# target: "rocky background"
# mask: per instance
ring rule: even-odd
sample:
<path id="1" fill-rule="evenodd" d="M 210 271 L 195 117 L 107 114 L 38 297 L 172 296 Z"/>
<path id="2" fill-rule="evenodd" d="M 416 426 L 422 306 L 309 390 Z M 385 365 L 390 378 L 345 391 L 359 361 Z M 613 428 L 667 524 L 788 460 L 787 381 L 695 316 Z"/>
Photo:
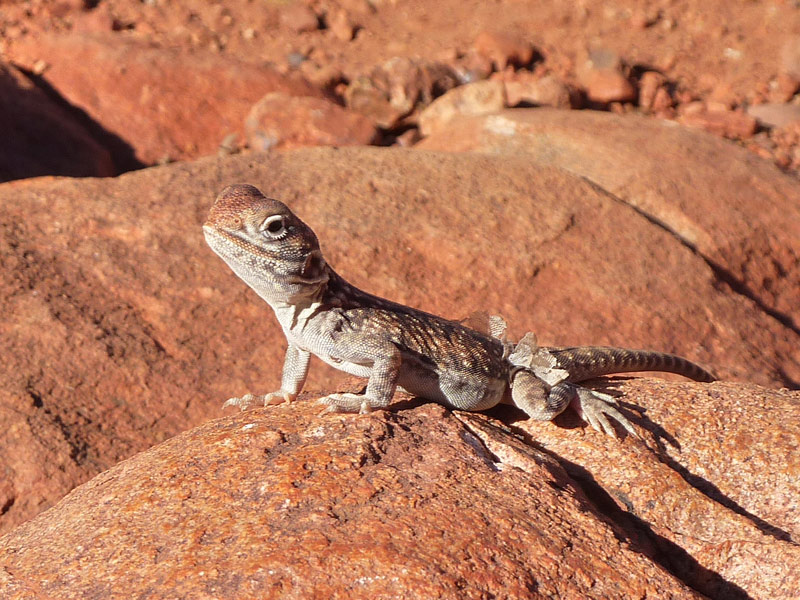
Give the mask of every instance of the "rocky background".
<path id="1" fill-rule="evenodd" d="M 800 588 L 800 391 L 800 8 L 789 2 L 575 2 L 253 1 L 129 0 L 0 2 L 0 338 L 0 574 L 0 598 L 312 598 L 641 598 L 797 598 Z M 289 204 L 317 232 L 328 260 L 348 280 L 375 293 L 455 319 L 483 310 L 504 315 L 516 337 L 532 329 L 543 344 L 607 344 L 675 351 L 711 368 L 722 381 L 707 386 L 665 378 L 617 378 L 606 382 L 644 438 L 608 439 L 567 413 L 552 423 L 532 423 L 508 407 L 476 416 L 402 398 L 398 412 L 318 417 L 315 396 L 362 385 L 314 362 L 305 395 L 295 404 L 237 414 L 219 409 L 226 397 L 277 387 L 285 343 L 270 311 L 204 245 L 200 227 L 217 191 L 231 182 L 250 182 Z"/>
<path id="2" fill-rule="evenodd" d="M 237 0 L 201 3 L 191 0 L 7 0 L 0 4 L 0 121 L 7 136 L 0 162 L 0 180 L 45 174 L 106 175 L 138 167 L 225 152 L 317 145 L 377 144 L 409 146 L 430 132 L 448 111 L 488 111 L 503 106 L 547 106 L 643 114 L 723 135 L 793 174 L 800 166 L 800 16 L 794 2 L 706 2 L 698 0 L 538 2 L 340 0 Z M 425 111 L 432 101 L 455 87 L 482 81 L 491 82 L 441 102 L 437 110 Z"/>

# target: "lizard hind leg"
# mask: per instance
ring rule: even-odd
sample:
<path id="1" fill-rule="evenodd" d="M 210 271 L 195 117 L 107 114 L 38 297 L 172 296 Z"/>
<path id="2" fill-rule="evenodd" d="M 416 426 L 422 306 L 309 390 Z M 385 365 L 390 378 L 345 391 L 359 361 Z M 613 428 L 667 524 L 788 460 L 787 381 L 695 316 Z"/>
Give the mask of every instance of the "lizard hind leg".
<path id="1" fill-rule="evenodd" d="M 557 384 L 552 388 L 543 380 L 527 369 L 520 369 L 513 375 L 510 386 L 512 403 L 527 414 L 531 419 L 546 421 L 552 420 L 568 406 L 573 396 L 570 391 Z"/>
<path id="2" fill-rule="evenodd" d="M 630 435 L 639 437 L 630 421 L 615 408 L 617 402 L 612 396 L 578 386 L 568 382 L 561 382 L 551 387 L 529 370 L 521 369 L 513 376 L 511 384 L 512 403 L 522 410 L 531 418 L 537 420 L 552 420 L 569 406 L 573 407 L 581 418 L 599 432 L 604 433 L 616 438 L 616 432 L 609 421 L 609 417 L 619 422 Z"/>

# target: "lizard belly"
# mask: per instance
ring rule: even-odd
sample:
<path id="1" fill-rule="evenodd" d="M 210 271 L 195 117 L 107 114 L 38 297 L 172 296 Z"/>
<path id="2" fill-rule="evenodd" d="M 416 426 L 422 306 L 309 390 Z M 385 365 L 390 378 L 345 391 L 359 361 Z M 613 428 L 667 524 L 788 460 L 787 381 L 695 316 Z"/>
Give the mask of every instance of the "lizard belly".
<path id="1" fill-rule="evenodd" d="M 411 361 L 404 361 L 397 384 L 406 391 L 414 395 L 462 410 L 479 411 L 493 407 L 501 401 L 508 385 L 505 380 L 486 376 L 468 376 L 445 369 L 436 371 Z"/>

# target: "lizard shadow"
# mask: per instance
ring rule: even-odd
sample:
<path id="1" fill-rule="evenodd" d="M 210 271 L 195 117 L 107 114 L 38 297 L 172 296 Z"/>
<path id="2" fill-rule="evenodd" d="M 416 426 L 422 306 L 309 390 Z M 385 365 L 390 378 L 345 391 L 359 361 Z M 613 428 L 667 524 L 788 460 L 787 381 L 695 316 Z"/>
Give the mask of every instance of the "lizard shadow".
<path id="1" fill-rule="evenodd" d="M 654 453 L 660 461 L 672 469 L 691 486 L 716 503 L 747 519 L 763 533 L 777 540 L 792 542 L 791 533 L 753 514 L 727 495 L 709 480 L 692 472 L 669 454 L 666 443 L 680 452 L 681 446 L 678 440 L 661 426 L 646 415 L 646 408 L 628 402 L 618 401 L 619 405 L 630 418 L 649 434 L 656 447 Z M 618 385 L 631 377 L 615 377 L 608 379 L 599 379 L 591 381 L 591 387 L 618 398 L 624 396 Z M 580 420 L 575 416 L 580 427 Z"/>
<path id="2" fill-rule="evenodd" d="M 752 598 L 744 589 L 726 579 L 717 572 L 702 565 L 681 546 L 656 532 L 652 524 L 636 515 L 633 502 L 618 490 L 609 490 L 599 483 L 591 472 L 581 465 L 566 458 L 543 446 L 527 431 L 515 426 L 516 422 L 528 419 L 519 417 L 520 410 L 510 406 L 501 406 L 487 411 L 488 415 L 495 418 L 523 444 L 538 452 L 550 457 L 562 468 L 552 472 L 554 479 L 553 486 L 561 489 L 570 487 L 579 492 L 575 497 L 585 511 L 589 512 L 608 525 L 614 536 L 633 551 L 643 556 L 649 561 L 660 566 L 686 585 L 711 598 L 739 600 L 748 600 Z"/>
<path id="3" fill-rule="evenodd" d="M 558 491 L 571 490 L 570 495 L 579 505 L 581 511 L 591 515 L 607 525 L 613 536 L 631 550 L 667 571 L 684 584 L 711 598 L 739 600 L 748 600 L 752 597 L 742 588 L 726 579 L 718 573 L 702 565 L 682 547 L 656 532 L 652 524 L 637 516 L 632 501 L 617 490 L 604 488 L 585 467 L 561 456 L 540 443 L 526 430 L 514 425 L 521 420 L 517 409 L 511 406 L 503 406 L 488 410 L 481 430 L 488 426 L 509 436 L 504 442 L 511 446 L 520 445 L 535 453 L 534 461 L 548 471 L 553 479 L 545 482 Z M 472 413 L 467 412 L 456 416 L 471 430 L 476 418 L 464 417 Z M 484 445 L 484 449 L 503 462 L 488 446 Z"/>
<path id="4" fill-rule="evenodd" d="M 652 524 L 636 515 L 630 501 L 618 491 L 615 499 L 583 466 L 556 455 L 555 459 L 559 462 L 593 504 L 594 512 L 611 524 L 617 538 L 627 543 L 631 549 L 657 564 L 688 586 L 711 598 L 738 600 L 748 600 L 752 598 L 743 588 L 727 580 L 717 572 L 702 565 L 682 547 L 654 530 Z M 628 510 L 621 508 L 618 503 L 625 505 Z"/>
<path id="5" fill-rule="evenodd" d="M 763 519 L 749 511 L 728 496 L 713 483 L 705 478 L 692 472 L 672 457 L 667 448 L 667 444 L 680 451 L 681 445 L 674 436 L 647 416 L 645 408 L 628 402 L 618 400 L 617 408 L 627 417 L 649 435 L 655 445 L 651 450 L 658 460 L 673 470 L 691 486 L 716 503 L 747 519 L 761 532 L 777 540 L 792 542 L 791 533 Z M 527 432 L 515 426 L 515 423 L 529 419 L 524 412 L 514 406 L 506 405 L 498 405 L 484 412 L 520 433 L 528 444 L 540 447 Z M 631 378 L 617 377 L 612 379 L 598 379 L 590 381 L 588 387 L 618 398 L 624 395 L 619 388 L 619 383 Z M 573 429 L 589 427 L 573 410 L 565 410 L 553 420 L 553 425 L 567 429 Z M 424 398 L 403 394 L 392 404 L 393 410 L 408 410 L 429 402 Z M 612 424 L 620 438 L 630 435 L 612 419 Z M 553 455 L 557 460 L 569 463 L 567 459 L 540 448 Z"/>
<path id="6" fill-rule="evenodd" d="M 739 600 L 748 600 L 752 598 L 744 589 L 726 579 L 717 572 L 702 565 L 680 545 L 655 531 L 652 523 L 636 515 L 636 508 L 631 500 L 619 490 L 612 490 L 602 485 L 589 470 L 582 465 L 566 458 L 543 446 L 526 430 L 514 425 L 527 419 L 523 412 L 511 406 L 500 406 L 486 412 L 505 424 L 528 445 L 550 456 L 560 464 L 575 486 L 583 492 L 585 508 L 609 525 L 616 538 L 650 561 L 660 566 L 688 586 L 711 598 Z M 587 427 L 573 410 L 556 418 L 553 425 L 569 429 Z"/>

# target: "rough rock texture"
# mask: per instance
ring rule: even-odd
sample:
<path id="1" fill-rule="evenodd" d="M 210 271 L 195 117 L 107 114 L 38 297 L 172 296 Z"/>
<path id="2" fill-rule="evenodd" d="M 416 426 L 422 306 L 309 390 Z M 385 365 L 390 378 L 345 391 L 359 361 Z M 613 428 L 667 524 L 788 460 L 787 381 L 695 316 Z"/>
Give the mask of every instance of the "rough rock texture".
<path id="1" fill-rule="evenodd" d="M 743 112 L 729 110 L 725 108 L 704 109 L 695 111 L 690 110 L 680 116 L 678 122 L 686 126 L 705 130 L 722 137 L 737 138 L 749 138 L 757 131 L 757 118 Z"/>
<path id="2" fill-rule="evenodd" d="M 0 143 L 0 182 L 43 175 L 93 176 L 111 176 L 116 174 L 110 154 L 80 125 L 61 107 L 54 102 L 18 69 L 0 62 Z"/>
<path id="3" fill-rule="evenodd" d="M 27 598 L 32 593 L 63 598 L 172 597 L 261 598 L 265 597 L 528 598 L 692 598 L 692 589 L 715 599 L 792 599 L 799 585 L 797 536 L 798 456 L 793 450 L 800 441 L 800 394 L 735 384 L 680 384 L 643 379 L 611 383 L 645 438 L 617 440 L 577 425 L 575 415 L 565 413 L 556 424 L 521 420 L 513 408 L 496 409 L 489 415 L 448 411 L 433 404 L 399 403 L 395 412 L 364 415 L 322 415 L 308 397 L 297 403 L 242 413 L 212 421 L 119 464 L 66 496 L 58 505 L 0 539 L 0 580 L 8 598 Z"/>
<path id="4" fill-rule="evenodd" d="M 273 390 L 279 382 L 284 340 L 272 313 L 204 244 L 200 227 L 217 192 L 231 182 L 248 181 L 286 202 L 316 230 L 329 261 L 349 281 L 374 293 L 451 318 L 462 318 L 474 311 L 498 312 L 507 318 L 514 336 L 533 329 L 542 343 L 627 345 L 679 352 L 714 369 L 720 376 L 770 385 L 798 379 L 798 335 L 746 297 L 722 283 L 718 273 L 678 237 L 585 180 L 560 169 L 536 165 L 529 156 L 454 154 L 369 148 L 341 148 L 244 155 L 148 169 L 111 180 L 43 180 L 0 185 L 0 346 L 5 350 L 0 370 L 0 454 L 2 527 L 6 530 L 54 503 L 71 488 L 135 452 L 220 414 L 220 402 L 231 396 Z M 744 218 L 755 224 L 769 214 L 764 202 L 739 203 L 729 222 L 715 216 L 722 231 Z M 314 362 L 307 389 L 330 385 L 330 372 Z M 782 218 L 790 224 L 794 214 L 788 205 Z M 777 184 L 765 176 L 762 189 Z"/>
<path id="5" fill-rule="evenodd" d="M 612 198 L 632 206 L 706 258 L 719 277 L 739 293 L 749 297 L 779 321 L 800 332 L 800 191 L 796 179 L 779 172 L 774 166 L 725 141 L 666 122 L 590 111 L 560 111 L 549 109 L 508 110 L 498 115 L 460 118 L 417 145 L 424 149 L 516 154 L 525 153 L 538 163 L 551 164 L 586 178 Z M 800 384 L 800 350 L 789 351 L 793 364 L 790 380 Z"/>
<path id="6" fill-rule="evenodd" d="M 748 108 L 748 114 L 756 118 L 761 124 L 771 127 L 785 127 L 793 123 L 800 121 L 800 105 L 784 103 L 764 103 L 766 104 L 752 106 Z"/>
<path id="7" fill-rule="evenodd" d="M 492 74 L 553 75 L 570 89 L 572 107 L 591 105 L 621 112 L 633 112 L 637 84 L 641 111 L 658 117 L 674 118 L 695 102 L 723 105 L 727 109 L 689 119 L 725 135 L 751 135 L 755 121 L 740 112 L 765 102 L 789 102 L 800 89 L 799 43 L 800 15 L 793 2 L 726 2 L 722 0 L 684 0 L 667 4 L 662 0 L 584 0 L 580 2 L 513 0 L 499 11 L 497 3 L 480 0 L 304 0 L 207 2 L 203 0 L 30 0 L 4 3 L 0 16 L 0 55 L 13 62 L 18 50 L 56 32 L 102 32 L 125 46 L 132 38 L 154 47 L 217 54 L 223 59 L 273 65 L 281 72 L 299 70 L 316 85 L 341 98 L 340 84 L 354 82 L 386 62 L 424 58 L 447 64 L 457 72 L 461 83 L 481 80 Z M 761 131 L 749 138 L 744 146 L 795 174 L 800 173 L 800 136 Z M 357 103 L 383 127 L 397 127 L 395 144 L 407 143 L 403 133 L 411 120 L 397 121 L 399 112 L 366 86 L 358 86 Z M 646 70 L 665 80 L 655 87 L 642 76 Z M 550 85 L 551 101 L 533 103 L 566 106 Z M 601 76 L 593 82 L 587 73 Z"/>
<path id="8" fill-rule="evenodd" d="M 432 404 L 401 412 L 317 417 L 318 407 L 304 402 L 265 409 L 214 420 L 119 464 L 71 493 L 58 505 L 0 540 L 0 581 L 9 600 L 33 597 L 84 598 L 279 598 L 700 598 L 652 560 L 652 547 L 639 544 L 637 531 L 624 531 L 609 522 L 551 458 L 492 424 L 480 423 L 479 435 L 490 438 L 488 447 L 456 415 Z"/>
<path id="9" fill-rule="evenodd" d="M 800 478 L 800 455 L 792 449 L 800 446 L 800 392 L 776 391 L 747 385 L 724 383 L 703 386 L 638 379 L 609 387 L 624 394 L 624 404 L 637 423 L 648 430 L 644 435 L 647 444 L 621 443 L 570 428 L 576 418 L 561 417 L 562 428 L 526 420 L 514 423 L 541 447 L 561 458 L 570 474 L 605 498 L 604 508 L 611 517 L 641 531 L 655 545 L 669 570 L 681 572 L 683 580 L 713 598 L 794 598 L 800 586 L 800 573 L 792 566 L 800 563 Z"/>
<path id="10" fill-rule="evenodd" d="M 637 91 L 624 74 L 622 61 L 619 55 L 609 48 L 601 47 L 588 50 L 586 58 L 580 62 L 577 68 L 577 75 L 590 101 L 599 104 L 606 104 L 612 102 L 630 102 L 636 99 Z"/>
<path id="11" fill-rule="evenodd" d="M 253 104 L 269 92 L 277 91 L 292 95 L 321 97 L 322 93 L 304 80 L 281 75 L 274 68 L 246 63 L 209 52 L 154 48 L 142 43 L 112 36 L 84 35 L 46 35 L 17 46 L 16 60 L 29 67 L 41 61 L 47 65 L 42 77 L 66 100 L 86 113 L 108 134 L 117 139 L 107 141 L 120 168 L 131 168 L 138 161 L 148 164 L 168 160 L 187 159 L 214 153 L 227 135 L 243 132 L 243 122 Z"/>
<path id="12" fill-rule="evenodd" d="M 391 128 L 398 124 L 401 118 L 408 116 L 408 120 L 416 120 L 417 115 L 411 112 L 430 104 L 435 97 L 444 93 L 458 85 L 459 81 L 455 71 L 446 65 L 433 61 L 394 58 L 374 68 L 368 77 L 360 77 L 353 80 L 346 88 L 343 93 L 348 108 L 367 116 L 377 125 L 384 128 Z M 475 94 L 469 95 L 473 87 L 461 92 L 474 99 Z"/>
<path id="13" fill-rule="evenodd" d="M 254 105 L 245 121 L 245 133 L 250 149 L 261 151 L 273 148 L 287 148 L 323 145 L 337 146 L 352 145 L 367 145 L 377 139 L 377 131 L 368 118 L 360 114 L 350 111 L 323 98 L 305 97 L 294 97 L 278 91 L 268 94 Z"/>
<path id="14" fill-rule="evenodd" d="M 528 105 L 547 106 L 566 109 L 570 108 L 571 96 L 569 88 L 554 75 L 546 75 L 542 77 L 537 77 L 529 73 L 522 72 L 504 80 L 506 104 L 511 107 L 524 103 Z"/>
<path id="15" fill-rule="evenodd" d="M 443 127 L 452 120 L 457 117 L 465 115 L 476 115 L 496 112 L 502 109 L 506 104 L 505 87 L 501 81 L 492 80 L 471 83 L 452 89 L 432 102 L 429 106 L 422 111 L 419 117 L 419 128 L 422 135 L 426 136 Z"/>

